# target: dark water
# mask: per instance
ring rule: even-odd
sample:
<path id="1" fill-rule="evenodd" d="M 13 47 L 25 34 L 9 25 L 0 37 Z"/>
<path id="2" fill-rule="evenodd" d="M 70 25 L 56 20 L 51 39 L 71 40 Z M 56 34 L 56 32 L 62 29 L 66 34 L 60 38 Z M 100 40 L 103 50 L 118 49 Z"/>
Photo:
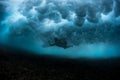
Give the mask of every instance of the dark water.
<path id="1" fill-rule="evenodd" d="M 81 80 L 79 79 L 87 80 L 91 80 L 95 79 L 100 80 L 119 79 L 120 69 L 120 60 L 119 58 L 101 59 L 93 60 L 95 59 L 71 59 L 61 58 L 57 58 L 50 56 L 34 55 L 33 53 L 24 51 L 23 50 L 15 49 L 9 47 L 3 46 L 1 46 L 0 49 L 0 79 L 6 80 L 10 79 L 9 80 L 29 80 L 51 80 L 49 79 L 56 80 L 67 80 L 65 79 L 74 80 Z"/>

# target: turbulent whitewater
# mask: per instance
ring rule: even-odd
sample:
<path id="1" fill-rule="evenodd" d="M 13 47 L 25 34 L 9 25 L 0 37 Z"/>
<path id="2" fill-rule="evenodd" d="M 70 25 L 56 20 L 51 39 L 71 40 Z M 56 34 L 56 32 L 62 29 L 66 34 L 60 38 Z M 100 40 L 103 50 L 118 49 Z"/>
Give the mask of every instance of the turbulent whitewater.
<path id="1" fill-rule="evenodd" d="M 39 48 L 42 52 L 49 53 L 54 53 L 55 56 L 56 55 L 61 54 L 65 56 L 66 56 L 66 54 L 70 56 L 74 56 L 78 57 L 87 55 L 87 57 L 94 56 L 103 57 L 107 55 L 108 56 L 114 55 L 115 56 L 120 51 L 118 51 L 120 40 L 120 4 L 120 0 L 2 0 L 4 1 L 0 1 L 0 4 L 5 7 L 1 8 L 1 9 L 4 15 L 4 17 L 1 21 L 1 26 L 0 30 L 1 42 L 3 41 L 21 43 L 16 46 L 19 46 L 22 42 L 25 46 L 31 43 L 37 44 L 38 45 L 33 47 L 38 50 L 34 50 L 38 52 Z M 76 50 L 76 54 L 72 54 L 75 52 Z M 25 43 L 27 42 L 28 44 L 26 44 Z"/>

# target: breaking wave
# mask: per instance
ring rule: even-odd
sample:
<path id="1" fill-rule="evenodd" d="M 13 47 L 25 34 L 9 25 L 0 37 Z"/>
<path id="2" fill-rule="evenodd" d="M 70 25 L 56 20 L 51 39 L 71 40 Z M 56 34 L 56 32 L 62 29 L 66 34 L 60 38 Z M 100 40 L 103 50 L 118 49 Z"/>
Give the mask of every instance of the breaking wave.
<path id="1" fill-rule="evenodd" d="M 120 0 L 3 0 L 5 1 L 0 1 L 1 4 L 5 6 L 4 9 L 5 17 L 1 22 L 1 29 L 0 27 L 1 32 L 1 36 L 7 36 L 8 41 L 22 41 L 20 42 L 31 41 L 35 42 L 40 45 L 43 49 L 44 48 L 55 46 L 63 48 L 64 48 L 69 51 L 68 52 L 72 50 L 71 48 L 79 47 L 80 45 L 87 44 L 91 44 L 89 45 L 96 44 L 94 45 L 104 43 L 105 45 L 108 44 L 118 44 L 120 41 L 120 36 L 117 34 L 120 34 Z M 100 52 L 99 50 L 96 52 Z M 64 51 L 62 52 L 66 52 L 68 51 Z"/>

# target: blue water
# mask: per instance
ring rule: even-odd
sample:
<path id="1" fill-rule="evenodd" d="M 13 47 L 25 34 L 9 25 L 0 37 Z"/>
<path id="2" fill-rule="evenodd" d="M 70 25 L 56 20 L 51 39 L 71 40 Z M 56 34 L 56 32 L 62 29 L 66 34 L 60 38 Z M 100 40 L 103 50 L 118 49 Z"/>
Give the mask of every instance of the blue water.
<path id="1" fill-rule="evenodd" d="M 120 2 L 119 0 L 114 0 L 104 1 L 100 4 L 101 0 L 97 0 L 97 1 L 93 0 L 83 1 L 85 0 L 77 1 L 78 0 L 73 1 L 69 1 L 67 0 L 64 2 L 61 0 L 57 1 L 51 0 L 52 1 L 46 0 L 37 0 L 42 4 L 36 4 L 36 3 L 32 1 L 28 2 L 24 0 L 18 1 L 20 0 L 9 0 L 0 2 L 1 5 L 5 5 L 3 10 L 2 8 L 1 10 L 3 18 L 0 22 L 0 44 L 7 45 L 8 45 L 14 48 L 24 49 L 24 50 L 33 52 L 34 54 L 47 55 L 58 57 L 70 58 L 74 59 L 81 58 L 101 59 L 108 58 L 115 58 L 120 56 L 120 46 L 119 48 L 120 40 L 120 35 L 119 37 L 120 31 L 120 6 L 118 5 Z M 55 45 L 51 46 L 50 44 L 54 44 L 55 42 L 54 38 L 62 39 L 64 43 L 64 40 L 68 43 L 67 46 L 71 46 L 65 49 L 61 46 Z M 61 3 L 61 5 L 56 5 L 56 3 Z M 108 5 L 104 5 L 104 3 L 106 4 Z M 95 4 L 99 4 L 99 6 L 97 5 Z M 103 8 L 104 6 L 104 10 L 102 10 Z M 73 7 L 69 6 L 72 5 Z M 24 2 L 24 4 L 21 3 Z"/>

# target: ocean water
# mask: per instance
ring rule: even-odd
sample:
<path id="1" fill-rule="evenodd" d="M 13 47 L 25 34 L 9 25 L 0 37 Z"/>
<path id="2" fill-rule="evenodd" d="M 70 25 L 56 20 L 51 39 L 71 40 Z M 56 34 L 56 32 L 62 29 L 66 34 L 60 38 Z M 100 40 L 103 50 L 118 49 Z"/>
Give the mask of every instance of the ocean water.
<path id="1" fill-rule="evenodd" d="M 70 58 L 74 59 L 81 58 L 90 58 L 94 59 L 103 58 L 116 58 L 120 56 L 119 50 L 120 38 L 120 4 L 119 6 L 120 2 L 119 0 L 108 0 L 110 1 L 102 0 L 86 0 L 88 1 L 82 0 L 31 0 L 1 0 L 0 3 L 0 43 L 6 45 L 17 48 L 22 49 L 33 52 L 34 54 L 47 55 L 58 57 Z"/>

